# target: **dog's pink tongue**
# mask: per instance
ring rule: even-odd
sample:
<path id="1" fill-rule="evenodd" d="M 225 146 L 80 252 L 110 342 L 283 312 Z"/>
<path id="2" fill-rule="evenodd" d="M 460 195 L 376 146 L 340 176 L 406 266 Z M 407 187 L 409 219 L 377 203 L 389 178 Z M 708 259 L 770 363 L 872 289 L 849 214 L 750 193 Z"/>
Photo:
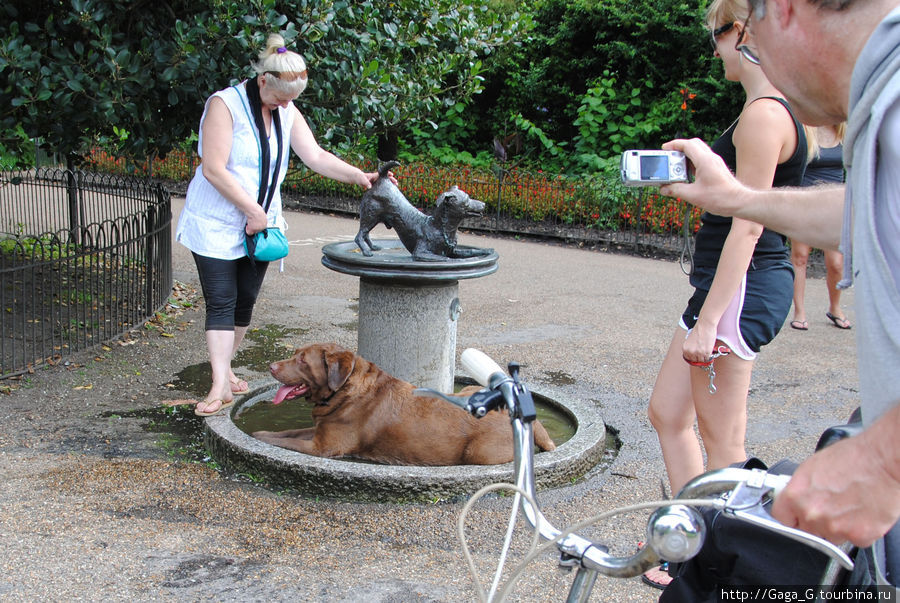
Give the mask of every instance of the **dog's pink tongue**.
<path id="1" fill-rule="evenodd" d="M 278 389 L 274 398 L 271 404 L 275 405 L 279 404 L 285 400 L 288 396 L 295 388 L 297 386 L 287 385 L 283 385 Z"/>

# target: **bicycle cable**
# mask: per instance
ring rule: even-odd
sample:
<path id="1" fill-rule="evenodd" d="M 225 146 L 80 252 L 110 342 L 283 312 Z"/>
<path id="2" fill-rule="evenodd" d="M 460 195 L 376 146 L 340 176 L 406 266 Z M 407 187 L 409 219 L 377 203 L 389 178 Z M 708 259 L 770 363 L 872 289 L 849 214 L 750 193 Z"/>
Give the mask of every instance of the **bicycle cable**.
<path id="1" fill-rule="evenodd" d="M 496 593 L 502 574 L 502 570 L 505 565 L 507 556 L 511 545 L 513 535 L 520 502 L 522 496 L 520 492 L 516 492 L 513 500 L 511 512 L 506 534 L 495 574 L 487 600 L 492 600 Z"/>
<path id="2" fill-rule="evenodd" d="M 525 557 L 513 571 L 497 597 L 486 598 L 478 578 L 478 574 L 465 535 L 465 520 L 475 502 L 493 490 L 506 489 L 525 497 L 534 509 L 539 509 L 534 498 L 521 488 L 510 483 L 494 483 L 480 489 L 469 499 L 460 514 L 457 526 L 458 537 L 480 602 L 485 603 L 505 600 L 529 563 L 546 550 L 555 545 L 561 540 L 578 530 L 615 515 L 641 510 L 658 508 L 675 503 L 695 507 L 724 507 L 724 501 L 720 499 L 674 499 L 644 502 L 609 510 L 567 527 L 554 539 L 539 545 L 540 537 L 540 524 L 533 526 L 532 542 Z M 496 576 L 499 576 L 505 563 L 505 557 L 498 567 Z M 513 509 L 513 516 L 518 515 L 518 503 Z M 536 517 L 540 522 L 540 514 Z"/>
<path id="3" fill-rule="evenodd" d="M 725 507 L 725 501 L 721 499 L 670 499 L 638 503 L 613 509 L 599 514 L 565 528 L 555 539 L 542 544 L 527 555 L 513 572 L 504 588 L 498 601 L 504 601 L 520 576 L 524 571 L 527 565 L 546 550 L 554 546 L 561 540 L 573 533 L 596 522 L 607 519 L 618 514 L 622 514 L 641 510 L 654 509 L 673 504 L 674 503 L 694 507 L 715 507 L 721 509 Z"/>
<path id="4" fill-rule="evenodd" d="M 467 502 L 460 514 L 457 524 L 457 535 L 460 541 L 463 554 L 478 595 L 478 600 L 483 603 L 494 600 L 492 591 L 490 599 L 486 596 L 478 578 L 478 572 L 475 566 L 465 535 L 465 520 L 475 502 L 492 491 L 503 489 L 511 490 L 517 493 L 516 503 L 520 502 L 518 496 L 524 496 L 534 509 L 538 508 L 535 499 L 523 489 L 508 483 L 499 482 L 485 486 L 476 492 Z M 540 540 L 539 525 L 534 527 L 532 540 L 529 550 L 533 550 L 537 547 Z M 519 507 L 517 503 L 512 510 L 510 525 L 514 525 L 514 520 L 518 514 Z M 502 558 L 499 564 L 495 575 L 499 577 L 505 564 L 505 558 Z M 511 539 L 511 531 L 507 532 L 507 537 Z"/>

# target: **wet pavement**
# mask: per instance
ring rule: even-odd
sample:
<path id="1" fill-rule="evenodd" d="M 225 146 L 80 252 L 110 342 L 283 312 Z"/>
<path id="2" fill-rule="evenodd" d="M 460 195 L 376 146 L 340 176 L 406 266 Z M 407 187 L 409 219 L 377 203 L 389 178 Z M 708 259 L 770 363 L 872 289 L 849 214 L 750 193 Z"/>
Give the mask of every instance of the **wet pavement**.
<path id="1" fill-rule="evenodd" d="M 0 399 L 0 600 L 25 600 L 398 601 L 471 601 L 476 599 L 455 534 L 463 499 L 424 504 L 363 504 L 307 498 L 266 488 L 251 476 L 228 476 L 206 461 L 196 438 L 200 424 L 188 410 L 161 406 L 166 399 L 202 396 L 208 372 L 196 273 L 188 251 L 174 245 L 175 279 L 184 285 L 167 315 L 119 340 L 69 358 L 66 365 L 39 369 Z M 560 527 L 615 507 L 659 498 L 664 472 L 657 441 L 645 412 L 657 370 L 691 288 L 677 263 L 539 242 L 466 234 L 463 244 L 496 248 L 501 268 L 493 275 L 461 282 L 458 351 L 477 346 L 502 363 L 522 362 L 524 377 L 545 395 L 588 400 L 597 405 L 622 446 L 611 468 L 592 472 L 571 485 L 540 493 L 546 517 Z M 826 320 L 827 300 L 824 279 L 813 279 L 806 288 L 810 331 L 784 330 L 757 360 L 749 400 L 748 452 L 769 461 L 807 456 L 822 429 L 847 417 L 857 403 L 854 333 L 836 329 Z M 321 246 L 355 236 L 357 221 L 349 218 L 288 212 L 292 247 L 282 272 L 271 266 L 254 317 L 254 330 L 235 362 L 238 374 L 255 384 L 267 384 L 266 364 L 309 342 L 334 341 L 355 350 L 358 281 L 321 266 Z M 509 496 L 479 501 L 469 518 L 468 533 L 483 584 L 488 584 L 507 523 Z M 573 576 L 557 569 L 554 555 L 548 553 L 528 566 L 514 592 L 515 601 L 563 601 Z M 642 536 L 646 514 L 632 514 L 599 524 L 587 532 L 619 554 L 631 553 Z M 598 579 L 592 601 L 655 601 L 658 594 L 637 580 Z M 513 542 L 513 561 L 520 559 L 529 539 L 521 528 Z M 854 319 L 852 290 L 842 298 L 850 320 Z M 372 237 L 391 237 L 381 226 Z"/>

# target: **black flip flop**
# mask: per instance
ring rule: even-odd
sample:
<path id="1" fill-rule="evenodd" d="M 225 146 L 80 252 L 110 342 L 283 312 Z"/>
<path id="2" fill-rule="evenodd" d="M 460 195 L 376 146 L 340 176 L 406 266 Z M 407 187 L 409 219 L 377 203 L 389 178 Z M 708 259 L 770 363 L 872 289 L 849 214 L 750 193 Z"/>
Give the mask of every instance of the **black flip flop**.
<path id="1" fill-rule="evenodd" d="M 656 589 L 665 590 L 669 583 L 671 582 L 672 578 L 670 577 L 668 582 L 665 583 L 654 580 L 645 573 L 641 575 L 642 582 Z M 656 570 L 668 574 L 668 562 L 664 562 L 648 571 Z"/>
<path id="2" fill-rule="evenodd" d="M 843 330 L 847 330 L 852 328 L 852 326 L 846 318 L 841 318 L 834 315 L 827 311 L 825 316 L 833 322 L 835 327 Z"/>

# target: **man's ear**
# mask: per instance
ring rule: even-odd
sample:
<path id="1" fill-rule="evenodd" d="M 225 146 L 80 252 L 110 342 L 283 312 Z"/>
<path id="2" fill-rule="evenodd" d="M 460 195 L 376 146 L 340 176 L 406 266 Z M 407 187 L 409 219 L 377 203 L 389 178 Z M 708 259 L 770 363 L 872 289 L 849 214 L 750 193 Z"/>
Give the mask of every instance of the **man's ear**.
<path id="1" fill-rule="evenodd" d="M 796 15 L 796 9 L 794 5 L 797 1 L 809 4 L 809 0 L 766 0 L 767 13 L 765 18 L 771 18 L 777 22 L 781 30 L 787 29 L 791 21 Z"/>

